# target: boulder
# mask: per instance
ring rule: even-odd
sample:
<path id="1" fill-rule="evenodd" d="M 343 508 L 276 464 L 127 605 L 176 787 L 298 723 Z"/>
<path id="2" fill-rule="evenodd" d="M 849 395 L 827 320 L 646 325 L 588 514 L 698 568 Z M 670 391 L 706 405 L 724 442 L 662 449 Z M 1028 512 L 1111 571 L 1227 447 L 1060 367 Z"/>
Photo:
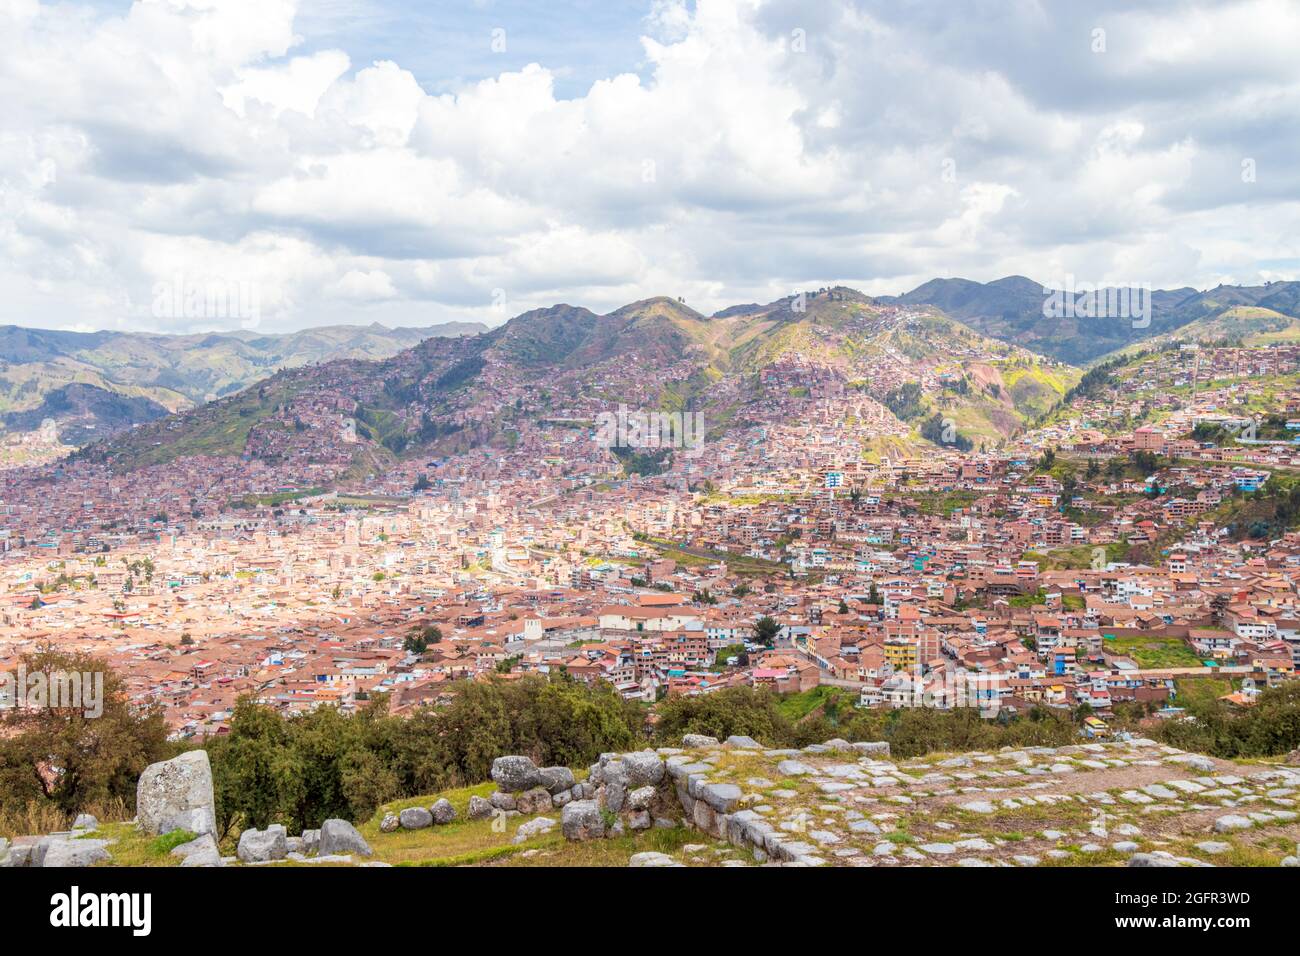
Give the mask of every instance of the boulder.
<path id="1" fill-rule="evenodd" d="M 143 833 L 156 835 L 182 828 L 197 834 L 215 832 L 215 807 L 211 767 L 207 753 L 201 749 L 184 753 L 173 759 L 150 765 L 141 775 L 137 787 L 137 819 Z"/>
<path id="2" fill-rule="evenodd" d="M 171 851 L 171 855 L 182 858 L 182 867 L 198 867 L 219 866 L 223 865 L 218 846 L 212 834 L 206 833 L 199 836 L 194 840 L 174 847 Z"/>
<path id="3" fill-rule="evenodd" d="M 450 801 L 445 798 L 441 798 L 432 805 L 430 809 L 434 824 L 443 825 L 451 822 L 456 819 L 456 810 Z"/>
<path id="4" fill-rule="evenodd" d="M 682 739 L 683 746 L 689 748 L 694 748 L 713 747 L 719 744 L 718 738 L 710 736 L 698 734 L 685 734 Z"/>
<path id="5" fill-rule="evenodd" d="M 522 843 L 531 838 L 551 832 L 556 825 L 556 821 L 551 818 L 542 816 L 522 824 L 518 827 L 512 842 L 517 844 Z"/>
<path id="6" fill-rule="evenodd" d="M 496 758 L 491 766 L 491 777 L 501 790 L 508 793 L 524 791 L 540 786 L 543 780 L 542 772 L 535 765 L 531 759 L 525 756 L 510 755 Z"/>
<path id="7" fill-rule="evenodd" d="M 586 800 L 572 801 L 564 806 L 561 817 L 562 832 L 566 839 L 573 841 L 579 841 L 602 838 L 605 834 L 605 821 L 600 809 L 594 801 Z"/>
<path id="8" fill-rule="evenodd" d="M 732 735 L 727 738 L 725 744 L 730 747 L 744 749 L 763 749 L 761 745 L 751 737 L 743 735 Z"/>
<path id="9" fill-rule="evenodd" d="M 468 819 L 473 820 L 485 819 L 492 816 L 494 807 L 488 799 L 476 795 L 470 797 L 468 805 Z"/>
<path id="10" fill-rule="evenodd" d="M 492 794 L 489 798 L 489 802 L 491 806 L 497 809 L 508 811 L 517 810 L 517 804 L 516 796 L 512 793 L 506 793 L 498 791 Z"/>
<path id="11" fill-rule="evenodd" d="M 94 839 L 60 839 L 49 843 L 42 857 L 41 866 L 45 868 L 58 867 L 83 867 L 109 860 L 110 856 L 106 849 L 109 841 Z"/>
<path id="12" fill-rule="evenodd" d="M 399 822 L 402 829 L 413 830 L 427 828 L 433 824 L 433 816 L 430 811 L 422 807 L 411 807 L 399 811 Z"/>
<path id="13" fill-rule="evenodd" d="M 326 819 L 319 832 L 319 843 L 316 849 L 319 855 L 357 854 L 368 857 L 372 855 L 372 850 L 353 825 L 343 819 Z"/>
<path id="14" fill-rule="evenodd" d="M 385 814 L 379 826 L 380 831 L 384 833 L 390 833 L 394 832 L 400 828 L 400 820 L 399 816 L 390 812 Z"/>
<path id="15" fill-rule="evenodd" d="M 266 830 L 248 829 L 243 831 L 239 838 L 236 855 L 242 863 L 258 863 L 285 859 L 288 854 L 286 832 L 282 826 L 270 826 Z"/>
<path id="16" fill-rule="evenodd" d="M 552 795 L 569 790 L 574 786 L 575 780 L 573 772 L 568 767 L 547 767 L 539 770 L 540 780 L 539 785 L 543 787 Z"/>
<path id="17" fill-rule="evenodd" d="M 1254 826 L 1254 822 L 1248 817 L 1230 814 L 1217 818 L 1214 824 L 1214 831 L 1217 833 L 1226 833 L 1240 830 L 1249 829 Z"/>
<path id="18" fill-rule="evenodd" d="M 851 745 L 853 749 L 868 755 L 889 757 L 891 752 L 889 742 L 885 741 L 873 741 L 871 742 L 856 742 Z"/>
<path id="19" fill-rule="evenodd" d="M 656 791 L 653 786 L 644 786 L 628 792 L 625 802 L 626 809 L 637 811 L 648 809 L 655 795 Z"/>
<path id="20" fill-rule="evenodd" d="M 310 855 L 316 851 L 319 845 L 320 839 L 320 829 L 312 829 L 310 830 L 304 830 L 301 835 L 303 852 Z"/>
<path id="21" fill-rule="evenodd" d="M 544 787 L 538 786 L 515 795 L 515 807 L 521 814 L 528 815 L 550 811 L 554 807 L 549 793 Z"/>
<path id="22" fill-rule="evenodd" d="M 1133 867 L 1180 867 L 1180 863 L 1171 857 L 1158 856 L 1153 854 L 1143 853 L 1136 853 L 1129 858 L 1126 866 Z"/>
<path id="23" fill-rule="evenodd" d="M 73 829 L 92 831 L 98 829 L 98 822 L 96 816 L 86 813 L 80 813 L 75 819 L 73 825 Z"/>
<path id="24" fill-rule="evenodd" d="M 626 785 L 630 790 L 649 785 L 656 785 L 664 778 L 664 766 L 662 758 L 654 752 L 649 750 L 625 754 L 620 761 L 627 772 Z"/>

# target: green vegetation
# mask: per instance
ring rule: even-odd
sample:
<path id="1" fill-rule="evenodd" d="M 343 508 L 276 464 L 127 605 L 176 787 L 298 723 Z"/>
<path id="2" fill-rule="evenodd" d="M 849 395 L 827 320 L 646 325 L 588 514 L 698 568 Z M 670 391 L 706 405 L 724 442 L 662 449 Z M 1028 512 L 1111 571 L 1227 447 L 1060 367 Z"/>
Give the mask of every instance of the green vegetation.
<path id="1" fill-rule="evenodd" d="M 1227 759 L 1268 757 L 1286 754 L 1300 746 L 1300 683 L 1288 682 L 1279 687 L 1263 690 L 1254 706 L 1244 710 L 1233 707 L 1204 692 L 1179 701 L 1195 720 L 1163 720 L 1156 729 L 1155 736 L 1170 745 Z"/>
<path id="2" fill-rule="evenodd" d="M 28 671 L 103 674 L 102 715 L 86 716 L 86 709 L 41 707 L 0 710 L 0 833 L 20 831 L 26 822 L 36 820 L 69 819 L 78 812 L 99 808 L 134 807 L 136 778 L 150 763 L 173 756 L 177 749 L 167 741 L 167 728 L 160 710 L 135 711 L 128 705 L 125 683 L 101 661 L 88 655 L 62 653 L 47 649 L 21 658 Z"/>
<path id="3" fill-rule="evenodd" d="M 1143 635 L 1116 637 L 1104 635 L 1105 648 L 1112 653 L 1131 657 L 1143 668 L 1195 668 L 1203 666 L 1203 662 L 1182 638 L 1157 635 Z"/>
<path id="4" fill-rule="evenodd" d="M 602 752 L 632 747 L 644 732 L 644 712 L 640 705 L 625 702 L 607 685 L 589 687 L 558 675 L 549 679 L 531 674 L 519 680 L 456 683 L 447 689 L 452 701 L 444 706 L 424 708 L 407 719 L 388 716 L 386 695 L 380 695 L 355 714 L 345 716 L 330 707 L 288 718 L 246 699 L 236 705 L 228 733 L 206 744 L 213 764 L 219 830 L 283 822 L 295 830 L 317 827 L 326 818 L 366 819 L 385 801 L 486 780 L 493 758 L 507 753 L 528 754 L 541 765 L 579 765 L 591 762 Z"/>

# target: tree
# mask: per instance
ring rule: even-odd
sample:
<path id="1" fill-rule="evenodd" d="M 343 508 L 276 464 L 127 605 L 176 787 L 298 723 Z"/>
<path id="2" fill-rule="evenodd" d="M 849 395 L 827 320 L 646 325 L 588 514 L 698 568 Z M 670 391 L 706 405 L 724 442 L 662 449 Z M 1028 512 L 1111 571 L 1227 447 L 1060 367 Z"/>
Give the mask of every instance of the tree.
<path id="1" fill-rule="evenodd" d="M 119 801 L 133 809 L 138 775 L 151 763 L 171 757 L 176 748 L 167 741 L 167 726 L 159 708 L 138 708 L 131 707 L 123 680 L 101 660 L 87 654 L 69 654 L 45 648 L 20 659 L 28 675 L 77 675 L 81 683 L 81 706 L 43 706 L 0 711 L 0 812 L 24 813 L 30 804 L 45 805 L 67 815 Z"/>
<path id="2" fill-rule="evenodd" d="M 768 615 L 758 619 L 753 626 L 753 630 L 755 642 L 770 648 L 774 646 L 776 637 L 780 630 L 780 624 Z"/>
<path id="3" fill-rule="evenodd" d="M 403 648 L 409 653 L 420 655 L 424 654 L 431 643 L 439 643 L 442 639 L 442 631 L 435 625 L 430 624 L 414 627 L 408 634 L 403 643 Z"/>

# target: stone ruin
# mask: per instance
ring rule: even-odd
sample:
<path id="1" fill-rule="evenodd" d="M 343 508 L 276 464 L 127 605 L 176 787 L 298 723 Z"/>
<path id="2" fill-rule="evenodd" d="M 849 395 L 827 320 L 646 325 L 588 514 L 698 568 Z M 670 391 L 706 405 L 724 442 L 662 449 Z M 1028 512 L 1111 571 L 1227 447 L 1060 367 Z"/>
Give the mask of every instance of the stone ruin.
<path id="1" fill-rule="evenodd" d="M 171 855 L 181 858 L 181 866 L 192 867 L 222 866 L 231 862 L 262 863 L 291 858 L 307 862 L 347 862 L 355 855 L 370 857 L 371 849 L 350 822 L 339 819 L 326 820 L 320 829 L 306 831 L 299 837 L 289 836 L 283 826 L 273 825 L 264 830 L 246 829 L 240 836 L 236 858 L 222 858 L 216 840 L 215 806 L 211 767 L 206 751 L 194 750 L 147 767 L 138 781 L 136 826 L 144 835 L 159 836 L 181 830 L 194 834 L 194 838 L 171 849 Z M 79 814 L 70 831 L 8 841 L 0 838 L 0 867 L 52 867 L 85 866 L 112 861 L 110 848 L 115 841 L 87 836 L 99 830 L 99 823 L 91 814 Z"/>

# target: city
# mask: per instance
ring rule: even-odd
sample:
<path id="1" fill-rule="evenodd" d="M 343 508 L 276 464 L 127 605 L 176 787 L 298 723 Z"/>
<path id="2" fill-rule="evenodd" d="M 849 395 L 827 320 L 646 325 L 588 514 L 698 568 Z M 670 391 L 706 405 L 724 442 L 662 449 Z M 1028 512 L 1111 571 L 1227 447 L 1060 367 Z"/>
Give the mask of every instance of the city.
<path id="1" fill-rule="evenodd" d="M 984 7 L 977 18 L 870 0 L 836 0 L 814 10 L 777 0 L 429 4 L 145 0 L 57 5 L 0 3 L 0 86 L 18 105 L 0 128 L 0 621 L 0 869 L 138 873 L 163 867 L 216 871 L 210 893 L 227 894 L 228 868 L 293 885 L 286 869 L 401 868 L 535 869 L 792 868 L 896 874 L 926 920 L 944 880 L 976 867 L 1001 874 L 956 890 L 989 907 L 1002 895 L 1055 889 L 1100 928 L 1289 926 L 1275 870 L 1300 867 L 1300 266 L 1292 236 L 1300 203 L 1285 132 L 1300 79 L 1286 42 L 1297 12 L 1272 0 Z M 30 885 L 52 929 L 106 926 L 169 937 L 185 882 L 91 882 Z M 148 891 L 115 916 L 96 888 Z M 390 891 L 393 906 L 417 902 L 433 883 Z M 1134 871 L 1176 868 L 1184 884 Z"/>

